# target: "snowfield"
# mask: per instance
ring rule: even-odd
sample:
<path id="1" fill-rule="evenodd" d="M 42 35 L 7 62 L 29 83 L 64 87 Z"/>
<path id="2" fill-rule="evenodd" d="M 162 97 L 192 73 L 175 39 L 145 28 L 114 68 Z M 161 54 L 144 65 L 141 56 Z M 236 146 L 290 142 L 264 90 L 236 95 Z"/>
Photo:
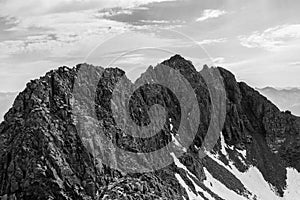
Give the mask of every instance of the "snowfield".
<path id="1" fill-rule="evenodd" d="M 250 166 L 246 172 L 241 172 L 236 168 L 234 164 L 230 159 L 226 149 L 231 148 L 229 149 L 233 150 L 233 148 L 228 146 L 225 142 L 223 135 L 221 133 L 221 148 L 220 152 L 228 159 L 229 163 L 230 164 L 226 165 L 218 158 L 221 156 L 216 153 L 206 152 L 207 155 L 217 163 L 228 170 L 231 173 L 238 179 L 239 179 L 244 186 L 252 195 L 248 197 L 243 196 L 228 188 L 218 180 L 204 167 L 204 172 L 207 179 L 202 182 L 208 189 L 220 197 L 226 200 L 292 200 L 296 200 L 300 199 L 300 174 L 295 169 L 291 168 L 287 168 L 287 186 L 284 193 L 284 197 L 279 197 L 268 182 L 264 180 L 263 176 L 259 170 L 254 166 Z M 193 178 L 197 179 L 195 175 L 190 172 L 176 157 L 172 152 L 171 154 L 174 160 L 174 162 L 177 167 L 185 170 L 187 176 L 193 184 L 197 192 L 202 193 L 207 199 L 212 200 L 216 199 L 212 195 L 194 182 Z M 179 174 L 175 174 L 176 178 L 185 190 L 188 195 L 189 199 L 194 200 L 200 200 L 204 199 L 198 194 L 195 194 L 189 186 L 185 182 Z M 246 158 L 246 150 L 237 150 L 241 157 Z"/>

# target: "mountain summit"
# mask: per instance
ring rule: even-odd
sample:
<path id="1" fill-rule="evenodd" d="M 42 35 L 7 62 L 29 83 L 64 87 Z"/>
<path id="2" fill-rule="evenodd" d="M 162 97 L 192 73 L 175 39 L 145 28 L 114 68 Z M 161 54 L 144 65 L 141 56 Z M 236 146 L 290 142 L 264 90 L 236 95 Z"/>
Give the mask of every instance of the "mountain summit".
<path id="1" fill-rule="evenodd" d="M 206 82 L 190 61 L 185 60 L 179 54 L 161 63 L 180 72 L 189 82 L 195 93 L 200 110 L 200 124 L 192 144 L 185 149 L 182 156 L 171 155 L 173 162 L 163 168 L 143 173 L 123 173 L 121 169 L 111 167 L 90 151 L 80 130 L 84 129 L 89 136 L 95 134 L 91 128 L 96 122 L 101 121 L 100 125 L 110 131 L 102 133 L 110 137 L 117 136 L 116 143 L 125 149 L 134 152 L 146 152 L 152 149 L 157 149 L 169 142 L 179 145 L 172 131 L 179 128 L 175 125 L 184 113 L 176 104 L 186 98 L 184 94 L 176 98 L 170 92 L 155 85 L 155 90 L 141 89 L 131 107 L 132 111 L 131 116 L 137 123 L 148 124 L 150 119 L 145 109 L 155 104 L 163 105 L 166 101 L 170 107 L 165 131 L 161 136 L 148 140 L 138 140 L 123 133 L 112 118 L 111 97 L 118 81 L 124 76 L 124 87 L 128 83 L 123 70 L 116 68 L 103 68 L 85 64 L 80 64 L 73 68 L 63 67 L 50 71 L 46 75 L 27 84 L 25 90 L 17 96 L 12 107 L 4 117 L 4 121 L 0 125 L 0 199 L 131 199 L 215 199 L 219 200 L 242 199 L 287 199 L 294 200 L 299 197 L 300 173 L 300 119 L 287 112 L 282 112 L 266 98 L 243 82 L 237 82 L 233 74 L 222 68 L 203 68 L 212 74 L 217 69 L 222 77 L 226 94 L 226 116 L 224 125 L 214 149 L 206 152 L 206 157 L 200 158 L 198 152 L 203 142 L 211 120 L 210 113 L 212 108 L 211 99 Z M 122 154 L 113 154 L 118 151 L 105 143 L 100 139 L 100 149 L 111 156 L 116 165 L 128 164 L 134 168 L 136 163 Z M 74 98 L 74 85 L 79 78 L 82 95 L 78 98 Z M 149 76 L 155 80 L 160 74 L 153 68 L 141 76 Z M 84 67 L 91 69 L 93 73 L 77 74 Z M 153 91 L 162 90 L 168 95 L 162 98 Z M 74 117 L 74 106 L 83 117 L 79 118 Z M 193 106 L 187 98 L 186 106 L 193 112 Z M 138 164 L 146 167 L 152 164 L 140 160 Z M 78 120 L 84 121 L 83 126 L 75 126 Z M 96 110 L 95 116 L 90 115 L 90 110 Z M 187 136 L 191 133 L 189 129 L 184 129 Z M 115 105 L 122 107 L 122 101 Z M 97 88 L 92 88 L 96 80 Z M 174 81 L 175 88 L 179 82 Z M 161 158 L 156 162 L 164 162 Z M 145 96 L 150 98 L 148 103 Z"/>

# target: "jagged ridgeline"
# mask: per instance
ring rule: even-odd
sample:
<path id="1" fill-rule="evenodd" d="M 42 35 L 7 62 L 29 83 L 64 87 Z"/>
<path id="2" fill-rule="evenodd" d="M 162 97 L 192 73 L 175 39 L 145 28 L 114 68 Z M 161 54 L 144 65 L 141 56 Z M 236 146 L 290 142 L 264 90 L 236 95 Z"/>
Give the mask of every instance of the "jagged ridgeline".
<path id="1" fill-rule="evenodd" d="M 124 173 L 103 163 L 100 158 L 95 158 L 82 139 L 78 131 L 72 108 L 74 104 L 73 89 L 78 71 L 81 67 L 89 65 L 82 64 L 72 68 L 63 67 L 49 72 L 42 78 L 29 82 L 24 91 L 19 94 L 15 100 L 12 108 L 6 114 L 0 126 L 0 199 L 135 199 L 215 199 L 219 200 L 244 199 L 287 199 L 294 200 L 299 197 L 300 177 L 300 119 L 287 112 L 282 112 L 266 98 L 250 87 L 245 83 L 236 81 L 234 75 L 222 68 L 206 68 L 202 70 L 219 70 L 223 80 L 226 93 L 226 119 L 219 139 L 213 150 L 206 152 L 206 158 L 200 158 L 198 152 L 210 123 L 211 100 L 206 84 L 201 75 L 190 62 L 177 55 L 161 63 L 179 71 L 190 83 L 196 94 L 201 116 L 201 120 L 198 131 L 192 143 L 181 157 L 172 156 L 173 163 L 152 172 L 140 173 Z M 91 86 L 91 80 L 102 78 L 99 82 L 95 100 L 96 106 L 96 118 L 85 117 L 93 107 L 78 107 L 87 124 L 99 119 L 106 119 L 104 125 L 110 128 L 106 134 L 116 133 L 118 130 L 111 121 L 109 98 L 112 93 L 111 88 L 117 77 L 125 74 L 122 70 L 115 68 L 104 69 L 99 67 L 92 75 L 83 77 L 82 87 L 84 92 L 80 101 L 84 102 L 94 97 L 94 92 Z M 136 143 L 126 143 L 126 137 L 119 141 L 133 151 L 155 149 L 169 142 L 177 144 L 167 132 L 164 137 L 157 138 L 140 146 Z M 170 116 L 168 127 L 177 128 L 172 122 L 179 120 L 180 109 L 174 106 Z M 135 113 L 138 119 L 144 118 L 136 109 Z M 170 98 L 170 106 L 176 100 Z M 146 119 L 137 123 L 148 123 Z M 141 108 L 142 102 L 134 109 Z"/>

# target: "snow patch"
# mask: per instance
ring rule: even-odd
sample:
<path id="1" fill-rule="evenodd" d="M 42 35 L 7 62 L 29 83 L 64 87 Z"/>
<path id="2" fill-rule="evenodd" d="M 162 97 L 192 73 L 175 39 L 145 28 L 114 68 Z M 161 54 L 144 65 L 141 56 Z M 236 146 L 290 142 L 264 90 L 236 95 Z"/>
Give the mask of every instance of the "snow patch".
<path id="1" fill-rule="evenodd" d="M 181 177 L 180 175 L 176 173 L 175 176 L 182 187 L 185 188 L 186 191 L 190 200 L 198 200 L 203 199 L 201 198 L 195 194 L 193 192 Z"/>
<path id="2" fill-rule="evenodd" d="M 225 142 L 223 134 L 221 132 L 220 137 L 221 147 L 220 151 L 227 159 L 230 164 L 226 165 L 219 159 L 220 155 L 218 154 L 213 154 L 207 151 L 204 153 L 220 165 L 225 168 L 241 181 L 245 188 L 254 195 L 248 198 L 260 200 L 270 200 L 268 199 L 276 200 L 293 200 L 300 199 L 300 173 L 295 169 L 291 168 L 287 168 L 287 186 L 284 192 L 284 197 L 277 196 L 274 190 L 270 184 L 266 181 L 261 173 L 257 167 L 251 166 L 246 172 L 242 173 L 235 167 L 233 162 L 229 158 L 226 148 L 233 150 L 235 150 L 240 154 L 239 158 L 241 161 L 245 161 L 241 157 L 245 159 L 247 154 L 246 150 L 241 150 L 237 149 L 233 146 L 228 146 Z M 230 190 L 224 185 L 217 180 L 213 178 L 211 174 L 204 168 L 208 180 L 203 183 L 215 193 L 224 199 L 228 199 L 232 200 L 237 199 L 244 199 L 247 197 L 236 196 L 237 194 L 233 191 Z M 213 187 L 209 185 L 212 183 Z M 246 164 L 245 162 L 242 163 Z"/>
<path id="3" fill-rule="evenodd" d="M 234 149 L 244 157 L 242 158 L 246 158 L 246 154 L 247 154 L 246 150 L 244 150 Z"/>
<path id="4" fill-rule="evenodd" d="M 287 200 L 292 200 L 299 199 L 300 197 L 300 173 L 295 169 L 291 168 L 287 168 L 287 186 L 284 192 L 284 199 Z"/>
<path id="5" fill-rule="evenodd" d="M 240 180 L 246 189 L 256 196 L 258 200 L 266 200 L 270 199 L 274 200 L 281 199 L 280 197 L 275 194 L 270 185 L 268 182 L 266 182 L 261 173 L 256 167 L 251 167 L 244 173 L 240 172 L 234 165 L 233 162 L 228 159 L 229 163 L 229 165 L 225 165 L 223 162 L 218 159 L 219 155 L 215 155 L 209 152 L 206 152 L 206 154 L 220 165 L 225 168 L 235 176 L 236 178 Z"/>
<path id="6" fill-rule="evenodd" d="M 194 186 L 196 191 L 202 193 L 204 196 L 205 197 L 210 200 L 214 200 L 216 199 L 212 197 L 208 192 L 204 190 L 195 183 L 192 178 L 189 177 L 190 181 L 192 182 Z"/>
<path id="7" fill-rule="evenodd" d="M 197 192 L 201 192 L 206 198 L 210 200 L 214 200 L 214 199 L 208 192 L 204 190 L 194 182 L 193 178 L 190 177 L 193 177 L 198 180 L 196 176 L 189 171 L 179 160 L 175 155 L 174 153 L 171 153 L 172 158 L 173 157 L 175 165 L 180 168 L 184 169 L 188 174 L 188 176 L 187 176 L 189 179 L 193 184 Z M 202 199 L 199 194 L 195 194 L 193 195 L 189 195 L 189 199 L 190 198 L 191 198 L 190 196 L 193 196 L 194 198 L 194 195 L 198 197 L 195 199 Z M 190 188 L 185 184 L 184 188 L 186 189 L 188 188 L 187 194 L 189 190 L 190 191 L 192 192 Z M 180 180 L 176 177 L 178 180 L 178 181 Z M 182 186 L 181 182 L 180 183 Z"/>
<path id="8" fill-rule="evenodd" d="M 183 169 L 190 175 L 197 179 L 197 177 L 188 170 L 185 165 L 183 165 L 175 155 L 173 152 L 169 154 L 173 157 L 174 162 L 176 166 Z"/>
<path id="9" fill-rule="evenodd" d="M 171 132 L 173 129 L 172 119 L 170 118 L 169 117 L 170 127 Z"/>
<path id="10" fill-rule="evenodd" d="M 204 181 L 204 185 L 220 197 L 227 200 L 245 200 L 246 198 L 242 196 L 239 195 L 233 191 L 229 189 L 224 185 L 212 176 L 204 166 L 204 171 L 207 179 Z"/>
<path id="11" fill-rule="evenodd" d="M 176 146 L 181 148 L 183 152 L 187 152 L 187 149 L 181 145 L 174 135 L 172 134 L 171 133 L 172 141 Z"/>
<path id="12" fill-rule="evenodd" d="M 227 152 L 225 148 L 225 146 L 227 146 L 225 142 L 225 139 L 222 133 L 220 133 L 221 148 L 221 153 L 225 156 L 227 157 Z"/>
<path id="13" fill-rule="evenodd" d="M 253 194 L 257 196 L 257 199 L 262 200 L 273 199 L 271 200 L 281 199 L 280 197 L 276 195 L 271 186 L 268 182 L 266 182 L 263 176 L 259 170 L 255 167 L 250 167 L 245 173 L 241 173 L 235 166 L 232 166 L 232 173 L 241 181 L 245 188 Z"/>

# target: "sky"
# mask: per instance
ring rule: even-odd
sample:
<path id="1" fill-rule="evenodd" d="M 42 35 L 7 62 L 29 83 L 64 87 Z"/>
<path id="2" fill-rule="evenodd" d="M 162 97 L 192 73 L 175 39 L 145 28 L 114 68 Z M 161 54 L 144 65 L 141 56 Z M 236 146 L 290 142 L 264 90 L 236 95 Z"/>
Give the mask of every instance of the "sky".
<path id="1" fill-rule="evenodd" d="M 300 81 L 300 16 L 300 1 L 296 0 L 105 0 L 0 0 L 0 91 L 5 92 L 23 90 L 27 82 L 32 79 L 38 78 L 50 70 L 65 65 L 71 67 L 79 63 L 87 63 L 105 66 L 117 66 L 125 70 L 129 77 L 134 80 L 150 65 L 154 65 L 175 54 L 180 54 L 193 62 L 197 69 L 201 69 L 204 64 L 221 66 L 233 72 L 239 81 L 243 81 L 254 87 L 272 86 L 277 87 L 300 87 Z"/>

